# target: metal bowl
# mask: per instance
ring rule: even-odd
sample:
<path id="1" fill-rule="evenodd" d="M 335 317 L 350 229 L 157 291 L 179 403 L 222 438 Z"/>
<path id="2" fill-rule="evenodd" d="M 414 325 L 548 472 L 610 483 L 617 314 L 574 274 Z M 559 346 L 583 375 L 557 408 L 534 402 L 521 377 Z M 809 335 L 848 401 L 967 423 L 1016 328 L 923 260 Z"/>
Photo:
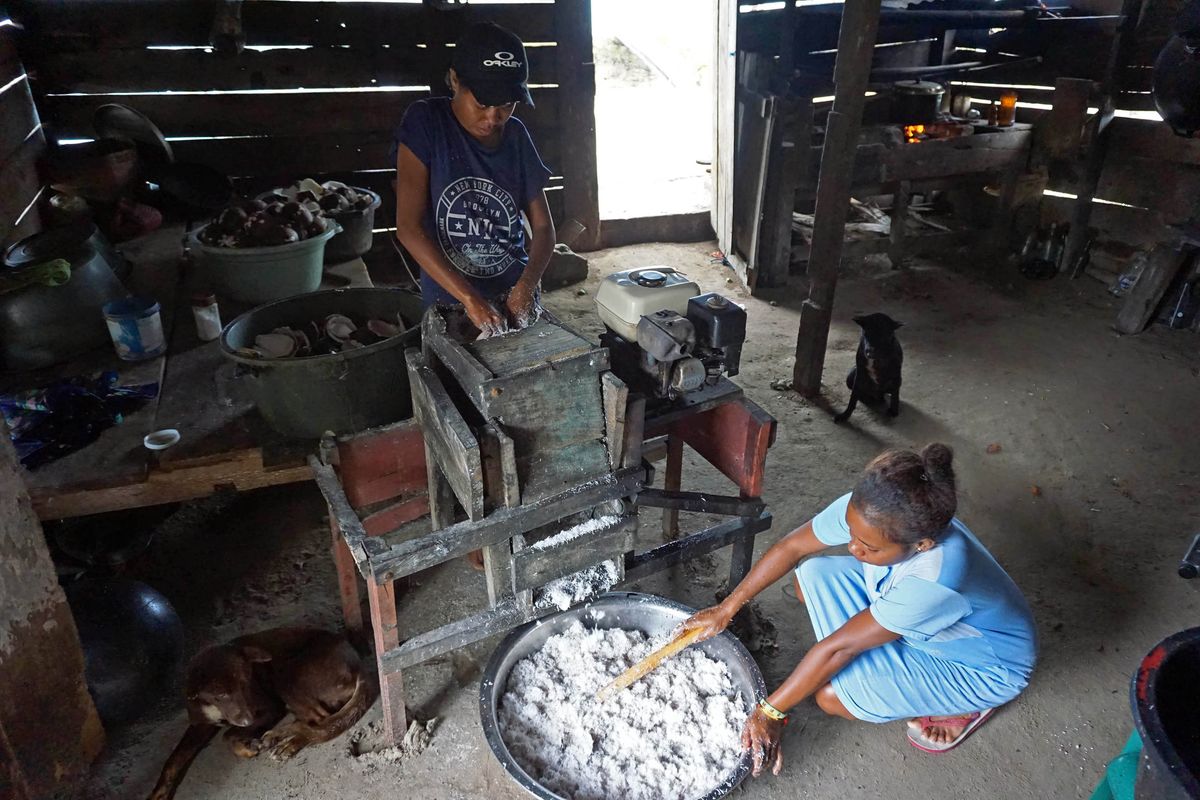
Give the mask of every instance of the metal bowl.
<path id="1" fill-rule="evenodd" d="M 517 662 L 541 649 L 548 638 L 564 631 L 576 620 L 591 628 L 621 628 L 641 631 L 652 637 L 665 635 L 694 613 L 694 609 L 664 598 L 632 592 L 611 592 L 592 602 L 524 625 L 512 631 L 495 650 L 483 674 L 480 690 L 481 721 L 486 740 L 502 766 L 513 779 L 532 796 L 544 800 L 566 800 L 545 788 L 523 770 L 510 753 L 500 733 L 497 712 L 511 670 Z M 756 700 L 766 694 L 764 681 L 759 668 L 743 645 L 731 633 L 725 633 L 694 646 L 727 665 L 734 685 L 741 693 L 748 713 Z M 746 752 L 737 766 L 721 783 L 696 800 L 716 800 L 728 794 L 742 782 L 751 769 L 750 755 Z"/>

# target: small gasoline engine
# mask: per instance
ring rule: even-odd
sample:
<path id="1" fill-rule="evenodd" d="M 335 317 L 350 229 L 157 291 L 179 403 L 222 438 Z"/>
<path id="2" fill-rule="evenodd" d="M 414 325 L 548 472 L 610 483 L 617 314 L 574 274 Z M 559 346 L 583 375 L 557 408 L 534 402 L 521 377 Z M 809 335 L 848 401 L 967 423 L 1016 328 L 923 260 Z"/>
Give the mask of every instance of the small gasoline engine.
<path id="1" fill-rule="evenodd" d="M 634 391 L 662 400 L 675 400 L 686 394 L 717 383 L 722 375 L 737 376 L 746 327 L 746 314 L 743 308 L 717 293 L 701 294 L 697 284 L 671 267 L 655 266 L 622 271 L 608 276 L 601 284 L 596 296 L 597 313 L 607 330 L 599 339 L 609 350 L 612 371 Z"/>

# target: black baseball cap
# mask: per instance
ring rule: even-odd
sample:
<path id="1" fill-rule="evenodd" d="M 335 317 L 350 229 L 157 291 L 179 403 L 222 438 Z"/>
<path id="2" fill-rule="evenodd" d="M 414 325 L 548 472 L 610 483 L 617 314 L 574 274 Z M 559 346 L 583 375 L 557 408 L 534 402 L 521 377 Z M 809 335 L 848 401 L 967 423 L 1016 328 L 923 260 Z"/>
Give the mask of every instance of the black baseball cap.
<path id="1" fill-rule="evenodd" d="M 520 37 L 493 23 L 476 23 L 469 26 L 456 43 L 451 65 L 460 79 L 481 104 L 489 106 L 502 105 L 518 101 L 534 106 L 527 86 L 528 76 L 528 62 L 524 45 Z"/>

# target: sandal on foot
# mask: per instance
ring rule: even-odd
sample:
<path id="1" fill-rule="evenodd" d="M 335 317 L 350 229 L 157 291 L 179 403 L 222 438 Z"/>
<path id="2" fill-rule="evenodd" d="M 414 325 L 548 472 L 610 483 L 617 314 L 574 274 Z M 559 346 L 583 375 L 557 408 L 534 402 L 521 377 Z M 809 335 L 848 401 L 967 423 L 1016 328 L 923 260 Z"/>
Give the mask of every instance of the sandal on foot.
<path id="1" fill-rule="evenodd" d="M 938 754 L 947 752 L 957 747 L 985 722 L 995 712 L 994 708 L 978 712 L 940 719 L 927 716 L 915 718 L 916 726 L 910 725 L 907 731 L 908 741 L 916 748 L 927 753 Z M 965 724 L 966 726 L 957 738 L 947 743 L 934 743 L 924 737 L 923 732 L 927 727 L 948 724 Z"/>

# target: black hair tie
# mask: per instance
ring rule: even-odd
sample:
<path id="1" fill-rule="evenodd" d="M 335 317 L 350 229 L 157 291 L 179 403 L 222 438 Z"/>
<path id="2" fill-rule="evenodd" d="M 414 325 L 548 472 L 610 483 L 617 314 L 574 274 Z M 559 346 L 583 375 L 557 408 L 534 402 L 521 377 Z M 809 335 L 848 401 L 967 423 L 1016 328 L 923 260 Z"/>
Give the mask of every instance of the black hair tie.
<path id="1" fill-rule="evenodd" d="M 918 479 L 923 482 L 930 482 L 930 477 L 928 472 L 923 470 Z"/>

